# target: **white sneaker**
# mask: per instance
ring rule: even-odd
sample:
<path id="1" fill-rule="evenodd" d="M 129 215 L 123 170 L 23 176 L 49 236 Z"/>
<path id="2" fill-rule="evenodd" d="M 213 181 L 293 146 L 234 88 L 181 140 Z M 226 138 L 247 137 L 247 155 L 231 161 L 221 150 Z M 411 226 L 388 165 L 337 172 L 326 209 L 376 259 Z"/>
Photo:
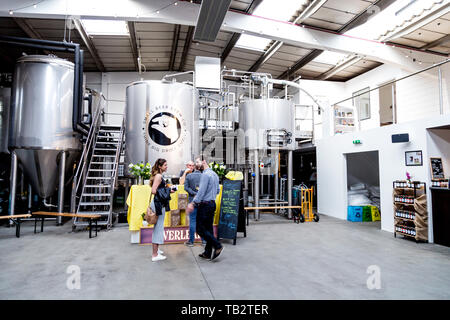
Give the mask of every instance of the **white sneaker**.
<path id="1" fill-rule="evenodd" d="M 158 255 L 161 254 L 161 256 L 164 252 L 162 250 L 158 249 L 158 253 L 157 251 Z"/>
<path id="2" fill-rule="evenodd" d="M 152 257 L 152 262 L 155 262 L 161 260 L 165 260 L 166 258 L 167 257 L 160 254 L 159 253 L 156 257 Z"/>

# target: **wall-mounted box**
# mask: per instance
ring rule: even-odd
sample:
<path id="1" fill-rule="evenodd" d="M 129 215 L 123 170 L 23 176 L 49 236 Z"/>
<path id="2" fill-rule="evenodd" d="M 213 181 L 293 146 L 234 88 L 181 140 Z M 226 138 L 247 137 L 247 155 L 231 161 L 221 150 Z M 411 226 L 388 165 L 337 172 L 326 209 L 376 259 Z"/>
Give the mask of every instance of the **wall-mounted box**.
<path id="1" fill-rule="evenodd" d="M 220 63 L 221 63 L 220 58 L 197 56 L 195 59 L 195 84 L 196 88 L 209 90 L 216 91 L 220 91 L 221 69 Z"/>

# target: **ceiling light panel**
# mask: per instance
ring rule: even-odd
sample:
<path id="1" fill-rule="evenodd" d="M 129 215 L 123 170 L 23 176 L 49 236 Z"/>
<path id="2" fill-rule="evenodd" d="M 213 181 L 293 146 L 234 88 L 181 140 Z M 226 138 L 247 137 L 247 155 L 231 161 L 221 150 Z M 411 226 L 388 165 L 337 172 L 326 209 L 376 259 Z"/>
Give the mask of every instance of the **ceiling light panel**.
<path id="1" fill-rule="evenodd" d="M 100 20 L 86 19 L 82 19 L 81 21 L 86 32 L 90 35 L 129 35 L 127 25 L 125 21 L 109 20 Z"/>

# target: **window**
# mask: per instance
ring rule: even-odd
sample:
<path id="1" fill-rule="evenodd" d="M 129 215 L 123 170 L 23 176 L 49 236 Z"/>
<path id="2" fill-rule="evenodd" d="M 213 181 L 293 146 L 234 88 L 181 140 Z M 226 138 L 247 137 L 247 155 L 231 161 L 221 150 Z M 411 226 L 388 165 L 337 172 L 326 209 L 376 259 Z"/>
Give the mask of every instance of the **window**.
<path id="1" fill-rule="evenodd" d="M 367 92 L 371 89 L 368 87 L 366 88 L 361 90 L 353 93 L 353 105 L 356 109 L 358 114 L 358 119 L 359 121 L 363 120 L 370 119 L 371 114 L 370 113 L 370 92 Z"/>

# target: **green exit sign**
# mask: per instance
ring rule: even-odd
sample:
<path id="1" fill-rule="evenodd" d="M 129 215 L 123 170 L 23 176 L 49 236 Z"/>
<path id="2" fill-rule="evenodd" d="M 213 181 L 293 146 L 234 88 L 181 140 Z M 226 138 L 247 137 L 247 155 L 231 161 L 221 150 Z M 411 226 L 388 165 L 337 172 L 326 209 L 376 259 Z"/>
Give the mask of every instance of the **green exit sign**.
<path id="1" fill-rule="evenodd" d="M 362 143 L 361 140 L 353 140 L 353 144 L 361 144 Z"/>

